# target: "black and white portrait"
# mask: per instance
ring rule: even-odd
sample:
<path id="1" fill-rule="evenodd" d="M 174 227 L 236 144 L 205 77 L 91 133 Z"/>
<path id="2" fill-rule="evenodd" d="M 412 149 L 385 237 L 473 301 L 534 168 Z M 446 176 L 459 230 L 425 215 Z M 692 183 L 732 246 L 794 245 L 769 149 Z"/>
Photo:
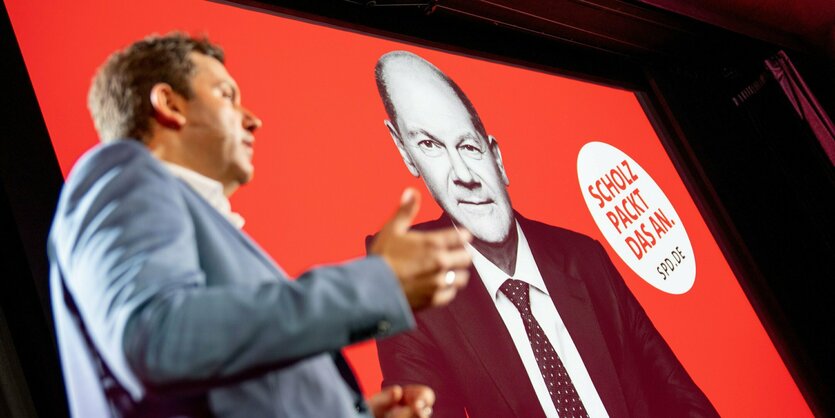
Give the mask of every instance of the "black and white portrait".
<path id="1" fill-rule="evenodd" d="M 375 70 L 377 84 L 387 115 L 386 126 L 398 155 L 411 175 L 422 178 L 429 192 L 443 211 L 441 218 L 414 227 L 420 229 L 435 229 L 451 225 L 470 231 L 475 239 L 468 247 L 473 259 L 470 283 L 449 306 L 416 314 L 418 329 L 377 343 L 385 384 L 420 383 L 433 387 L 437 394 L 435 417 L 495 417 L 716 416 L 714 408 L 687 373 L 622 280 L 600 243 L 582 234 L 532 220 L 514 210 L 509 192 L 510 171 L 503 161 L 499 140 L 490 134 L 464 90 L 433 64 L 410 52 L 394 51 L 381 56 Z M 558 137 L 534 140 L 560 141 Z"/>

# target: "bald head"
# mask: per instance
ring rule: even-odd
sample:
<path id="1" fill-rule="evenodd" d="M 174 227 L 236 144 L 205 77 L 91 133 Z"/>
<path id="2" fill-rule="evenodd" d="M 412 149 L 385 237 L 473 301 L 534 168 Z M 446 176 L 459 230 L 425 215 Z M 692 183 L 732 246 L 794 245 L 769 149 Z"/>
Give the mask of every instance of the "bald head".
<path id="1" fill-rule="evenodd" d="M 466 109 L 477 132 L 486 138 L 487 134 L 481 120 L 472 103 L 456 83 L 434 65 L 416 54 L 401 50 L 387 53 L 379 58 L 375 68 L 375 74 L 378 90 L 389 118 L 396 127 L 398 126 L 398 110 L 392 95 L 397 93 L 393 91 L 402 88 L 429 89 L 447 93 Z"/>
<path id="2" fill-rule="evenodd" d="M 483 125 L 472 104 L 457 84 L 430 63 L 415 54 L 396 50 L 381 57 L 376 68 L 376 77 L 380 94 L 390 120 L 385 123 L 405 165 L 413 176 L 422 177 L 433 198 L 455 222 L 469 230 L 479 242 L 502 245 L 510 241 L 513 216 L 510 200 L 506 189 L 508 182 L 497 141 L 486 133 Z"/>

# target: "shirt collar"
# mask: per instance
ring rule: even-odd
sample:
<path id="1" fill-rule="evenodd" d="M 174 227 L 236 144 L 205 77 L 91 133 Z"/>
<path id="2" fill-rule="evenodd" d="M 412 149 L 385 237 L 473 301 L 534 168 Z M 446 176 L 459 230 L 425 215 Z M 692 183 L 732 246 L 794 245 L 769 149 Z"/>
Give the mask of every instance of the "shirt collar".
<path id="1" fill-rule="evenodd" d="M 243 216 L 231 211 L 231 204 L 229 200 L 223 192 L 223 185 L 219 182 L 185 167 L 162 160 L 163 165 L 176 177 L 182 180 L 187 184 L 212 207 L 214 208 L 238 229 L 242 228 L 245 222 Z"/>
<path id="2" fill-rule="evenodd" d="M 515 224 L 518 236 L 516 267 L 514 275 L 510 277 L 469 243 L 466 244 L 468 250 L 472 256 L 473 260 L 473 264 L 489 293 L 494 299 L 498 298 L 501 285 L 509 278 L 511 278 L 525 282 L 535 289 L 547 295 L 549 294 L 532 254 L 526 238 L 517 220 Z"/>

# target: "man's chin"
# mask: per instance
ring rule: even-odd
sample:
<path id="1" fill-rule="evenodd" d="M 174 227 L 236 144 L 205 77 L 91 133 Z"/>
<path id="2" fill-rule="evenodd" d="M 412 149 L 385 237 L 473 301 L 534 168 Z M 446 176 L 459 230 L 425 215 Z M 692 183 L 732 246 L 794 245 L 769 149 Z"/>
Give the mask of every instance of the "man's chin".
<path id="1" fill-rule="evenodd" d="M 493 246 L 501 246 L 507 242 L 509 235 L 508 233 L 500 234 L 502 233 L 488 234 L 477 234 L 473 233 L 473 237 L 477 240 L 486 244 Z"/>
<path id="2" fill-rule="evenodd" d="M 236 191 L 241 186 L 246 184 L 252 180 L 254 176 L 254 171 L 249 171 L 245 172 L 241 172 L 234 176 L 230 178 L 230 181 L 226 182 L 222 182 L 224 185 L 224 193 L 229 196 Z"/>
<path id="3" fill-rule="evenodd" d="M 489 223 L 487 226 L 480 223 L 466 222 L 458 222 L 456 219 L 456 224 L 468 230 L 473 236 L 477 240 L 490 245 L 500 245 L 506 242 L 510 235 L 509 227 L 507 228 L 496 228 L 496 223 Z"/>
<path id="4" fill-rule="evenodd" d="M 251 181 L 254 177 L 254 166 L 250 165 L 247 167 L 240 167 L 238 174 L 236 177 L 239 184 L 242 185 L 247 183 Z"/>

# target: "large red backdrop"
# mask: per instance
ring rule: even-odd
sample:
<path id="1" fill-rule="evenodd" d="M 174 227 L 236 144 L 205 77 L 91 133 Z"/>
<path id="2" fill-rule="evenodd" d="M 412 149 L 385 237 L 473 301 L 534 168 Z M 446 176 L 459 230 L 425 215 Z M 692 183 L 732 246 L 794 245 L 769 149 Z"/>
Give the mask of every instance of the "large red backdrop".
<path id="1" fill-rule="evenodd" d="M 247 218 L 245 229 L 293 276 L 315 265 L 363 256 L 365 236 L 376 232 L 395 207 L 403 187 L 416 186 L 425 195 L 418 221 L 434 220 L 441 212 L 421 183 L 407 172 L 383 124 L 385 113 L 376 91 L 372 68 L 380 55 L 397 48 L 412 51 L 434 63 L 461 86 L 479 111 L 489 133 L 499 139 L 515 208 L 527 217 L 580 232 L 601 241 L 627 283 L 685 367 L 723 416 L 812 416 L 809 409 L 724 258 L 691 197 L 633 93 L 602 86 L 222 4 L 194 1 L 111 2 L 107 1 L 42 2 L 7 0 L 6 5 L 60 164 L 65 176 L 79 156 L 98 141 L 86 108 L 86 94 L 93 73 L 109 53 L 147 35 L 178 30 L 207 35 L 227 51 L 227 66 L 242 88 L 243 102 L 265 122 L 256 135 L 256 179 L 233 196 L 233 207 Z M 617 147 L 641 165 L 669 198 L 689 236 L 696 265 L 696 280 L 690 291 L 676 296 L 653 287 L 633 272 L 607 242 L 590 214 L 577 178 L 577 156 L 583 144 L 597 140 Z M 381 379 L 374 343 L 364 343 L 345 349 L 367 393 L 378 390 Z M 29 138 L 4 138 L 21 142 Z"/>

